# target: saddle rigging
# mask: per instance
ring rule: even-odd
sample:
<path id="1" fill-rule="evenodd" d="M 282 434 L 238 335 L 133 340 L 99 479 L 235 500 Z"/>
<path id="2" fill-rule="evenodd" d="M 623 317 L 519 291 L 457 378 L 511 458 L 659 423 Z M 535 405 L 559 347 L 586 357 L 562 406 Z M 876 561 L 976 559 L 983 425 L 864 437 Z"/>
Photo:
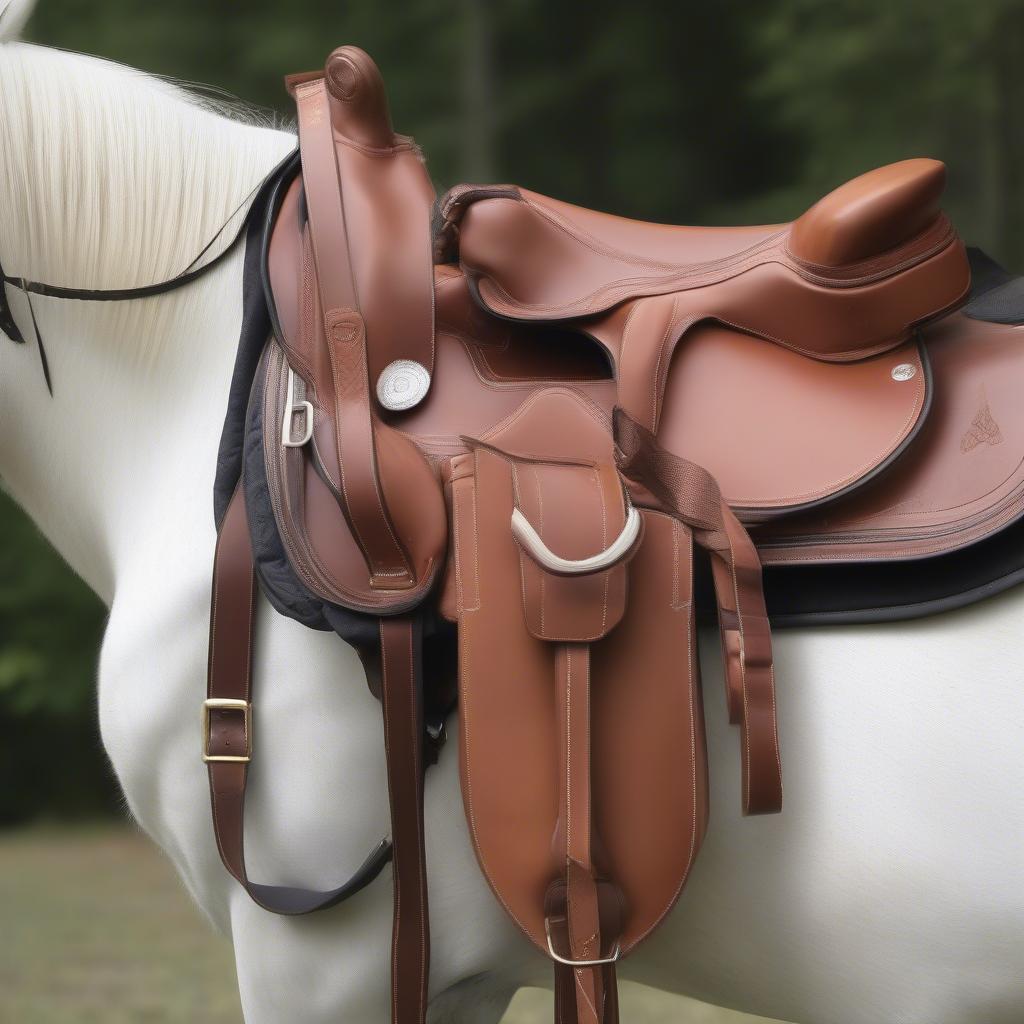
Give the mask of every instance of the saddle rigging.
<path id="1" fill-rule="evenodd" d="M 303 914 L 337 903 L 371 882 L 392 859 L 395 891 L 392 1021 L 423 1024 L 428 996 L 429 940 L 422 798 L 424 773 L 440 746 L 457 676 L 463 800 L 478 862 L 498 900 L 538 951 L 554 964 L 557 1024 L 614 1024 L 618 1019 L 615 964 L 655 929 L 680 896 L 707 827 L 708 788 L 697 643 L 697 609 L 716 608 L 730 720 L 740 727 L 744 813 L 777 813 L 783 801 L 769 620 L 801 617 L 799 573 L 940 559 L 1013 529 L 1024 510 L 1024 415 L 1013 392 L 1024 371 L 1024 352 L 1010 330 L 956 313 L 970 293 L 968 254 L 940 208 L 945 170 L 936 160 L 910 160 L 868 173 L 834 191 L 789 226 L 698 228 L 645 224 L 571 206 L 514 186 L 458 186 L 437 202 L 416 144 L 392 130 L 381 74 L 362 50 L 341 47 L 320 72 L 287 79 L 298 109 L 299 149 L 249 221 L 245 322 L 218 466 L 216 558 L 203 753 L 209 769 L 215 828 L 223 861 L 259 904 L 276 913 Z M 251 641 L 256 582 L 279 611 L 356 644 L 383 710 L 392 828 L 352 877 L 327 893 L 251 882 L 245 870 L 241 820 L 251 744 Z"/>

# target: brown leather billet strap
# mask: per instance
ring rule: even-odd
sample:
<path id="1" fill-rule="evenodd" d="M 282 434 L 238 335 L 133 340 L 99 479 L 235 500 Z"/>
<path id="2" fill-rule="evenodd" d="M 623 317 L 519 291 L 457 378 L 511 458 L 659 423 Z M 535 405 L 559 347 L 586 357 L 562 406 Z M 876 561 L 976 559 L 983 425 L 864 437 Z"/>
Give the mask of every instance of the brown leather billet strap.
<path id="1" fill-rule="evenodd" d="M 616 885 L 599 878 L 594 856 L 595 839 L 592 802 L 592 739 L 590 643 L 559 643 L 555 659 L 557 682 L 557 725 L 559 737 L 559 819 L 555 843 L 565 873 L 549 887 L 544 901 L 550 946 L 564 959 L 585 963 L 616 955 L 621 928 L 621 895 Z M 617 1016 L 614 963 L 575 967 L 556 962 L 556 1022 L 567 1024 L 606 1024 Z"/>
<path id="2" fill-rule="evenodd" d="M 335 437 L 345 509 L 373 580 L 388 589 L 410 584 L 414 580 L 408 557 L 393 527 L 379 481 L 366 346 L 366 329 L 359 307 L 349 249 L 342 185 L 338 170 L 328 91 L 322 78 L 297 85 L 294 90 L 297 108 L 303 179 L 324 330 L 333 375 Z"/>
<path id="3" fill-rule="evenodd" d="M 394 894 L 392 948 L 392 1024 L 421 1024 L 425 1021 L 428 993 L 430 947 L 423 804 L 424 764 L 423 738 L 422 629 L 419 618 L 400 617 L 380 619 L 382 701 L 392 829 Z"/>
<path id="4" fill-rule="evenodd" d="M 284 915 L 301 915 L 336 905 L 372 883 L 392 857 L 392 843 L 382 838 L 351 878 L 332 890 L 320 891 L 250 882 L 245 867 L 243 818 L 249 759 L 252 755 L 252 650 L 256 590 L 251 547 L 243 493 L 240 486 L 232 496 L 219 533 L 214 564 L 208 671 L 207 701 L 204 707 L 204 755 L 208 767 L 214 831 L 222 862 L 258 905 L 271 912 Z"/>
<path id="5" fill-rule="evenodd" d="M 593 855 L 593 829 L 591 767 L 590 645 L 585 643 L 559 644 L 555 665 L 559 684 L 560 780 L 560 814 L 564 839 L 564 859 L 566 874 L 566 918 L 569 959 L 583 961 L 599 959 L 603 941 Z M 574 969 L 576 994 L 578 1024 L 603 1024 L 604 989 L 601 976 L 595 968 Z"/>
<path id="6" fill-rule="evenodd" d="M 578 886 L 581 874 L 579 866 L 571 863 L 563 876 L 549 886 L 545 894 L 545 911 L 553 947 L 565 960 L 607 959 L 611 962 L 579 967 L 553 960 L 555 984 L 555 1024 L 614 1024 L 618 1019 L 615 949 L 624 921 L 624 904 L 622 892 L 616 884 L 602 878 L 585 894 L 592 899 L 583 916 L 576 910 L 570 911 L 570 885 Z M 589 945 L 592 950 L 602 946 L 600 952 L 582 953 L 583 945 Z M 570 925 L 570 913 L 576 917 L 575 925 Z M 573 956 L 564 955 L 574 949 Z M 573 898 L 579 902 L 578 892 Z M 589 915 L 589 930 L 586 919 Z"/>
<path id="7" fill-rule="evenodd" d="M 722 497 L 716 481 L 701 467 L 662 449 L 651 432 L 618 407 L 614 412 L 614 428 L 620 473 L 643 489 L 644 495 L 633 495 L 640 505 L 646 498 L 654 506 L 694 528 L 694 539 L 710 553 L 719 614 L 726 688 L 731 721 L 741 726 L 743 793 L 743 810 L 746 815 L 781 811 L 782 797 L 781 764 L 778 743 L 770 627 L 765 602 L 760 561 L 752 539 Z"/>
<path id="8" fill-rule="evenodd" d="M 576 1024 L 581 1019 L 577 1000 L 578 989 L 576 979 L 577 971 L 570 967 L 555 963 L 554 970 L 555 1024 Z M 619 1006 L 616 974 L 614 964 L 594 969 L 600 973 L 600 981 L 604 994 L 604 1015 L 601 1024 L 619 1024 Z"/>

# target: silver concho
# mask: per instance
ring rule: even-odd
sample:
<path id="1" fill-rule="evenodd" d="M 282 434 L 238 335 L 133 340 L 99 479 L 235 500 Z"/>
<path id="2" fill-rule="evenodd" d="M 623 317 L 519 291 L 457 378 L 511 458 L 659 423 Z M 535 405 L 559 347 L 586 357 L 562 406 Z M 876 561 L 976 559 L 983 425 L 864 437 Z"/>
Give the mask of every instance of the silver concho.
<path id="1" fill-rule="evenodd" d="M 383 407 L 391 411 L 401 411 L 409 409 L 419 404 L 429 391 L 431 381 L 430 374 L 424 366 L 413 360 L 402 359 L 391 362 L 381 373 L 376 388 L 378 400 Z"/>
<path id="2" fill-rule="evenodd" d="M 899 382 L 910 380 L 917 374 L 917 367 L 911 363 L 901 363 L 892 368 L 891 375 L 892 379 Z"/>

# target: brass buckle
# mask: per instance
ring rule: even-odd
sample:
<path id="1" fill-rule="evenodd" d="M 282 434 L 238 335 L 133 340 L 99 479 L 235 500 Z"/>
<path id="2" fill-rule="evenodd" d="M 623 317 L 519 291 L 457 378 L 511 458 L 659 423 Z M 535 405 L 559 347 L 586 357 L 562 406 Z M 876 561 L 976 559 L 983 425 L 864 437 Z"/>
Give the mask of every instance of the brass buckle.
<path id="1" fill-rule="evenodd" d="M 208 698 L 202 704 L 202 758 L 205 763 L 250 763 L 252 754 L 251 703 L 244 700 L 225 698 Z M 244 755 L 218 755 L 210 754 L 209 750 L 211 735 L 211 710 L 226 710 L 242 711 L 246 746 Z"/>

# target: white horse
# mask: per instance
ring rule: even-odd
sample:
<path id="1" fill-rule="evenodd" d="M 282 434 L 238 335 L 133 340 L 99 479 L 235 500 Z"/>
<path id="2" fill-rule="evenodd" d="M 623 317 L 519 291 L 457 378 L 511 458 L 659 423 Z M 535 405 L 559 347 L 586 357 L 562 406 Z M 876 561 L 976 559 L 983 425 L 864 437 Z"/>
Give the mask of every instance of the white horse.
<path id="1" fill-rule="evenodd" d="M 740 819 L 737 745 L 716 692 L 707 699 L 713 812 L 708 840 L 677 909 L 653 939 L 621 965 L 622 976 L 710 1002 L 803 1024 L 1007 1024 L 1024 1020 L 1024 787 L 1020 782 L 1024 745 L 1024 589 L 969 609 L 913 623 L 788 631 L 777 635 L 780 723 L 787 778 L 787 809 L 773 819 Z M 48 348 L 56 394 L 46 394 L 24 296 L 7 289 L 27 345 L 0 340 L 0 474 L 11 493 L 111 611 L 98 669 L 101 735 L 134 816 L 172 860 L 199 908 L 233 939 L 242 1004 L 248 1024 L 381 1024 L 388 1015 L 391 887 L 386 876 L 339 908 L 297 920 L 272 916 L 257 908 L 221 866 L 214 843 L 197 719 L 204 692 L 213 529 L 210 489 L 241 313 L 241 251 L 190 287 L 145 301 L 102 304 L 35 297 L 33 307 Z M 160 281 L 186 264 L 250 189 L 294 144 L 293 137 L 212 112 L 173 86 L 95 59 L 9 42 L 0 45 L 0 258 L 7 272 L 59 284 L 105 288 Z M 357 657 L 339 639 L 304 629 L 263 605 L 258 613 L 256 755 L 248 807 L 249 870 L 256 880 L 325 888 L 346 877 L 389 826 L 379 707 L 368 693 Z M 454 739 L 427 778 L 426 811 L 433 953 L 431 1022 L 496 1024 L 519 985 L 548 983 L 548 968 L 508 922 L 479 876 L 462 815 Z M 717 678 L 717 642 L 702 645 L 709 680 Z"/>

